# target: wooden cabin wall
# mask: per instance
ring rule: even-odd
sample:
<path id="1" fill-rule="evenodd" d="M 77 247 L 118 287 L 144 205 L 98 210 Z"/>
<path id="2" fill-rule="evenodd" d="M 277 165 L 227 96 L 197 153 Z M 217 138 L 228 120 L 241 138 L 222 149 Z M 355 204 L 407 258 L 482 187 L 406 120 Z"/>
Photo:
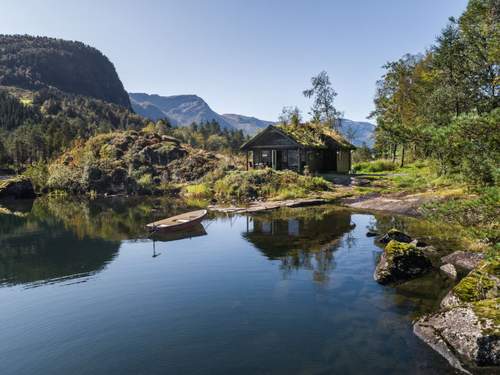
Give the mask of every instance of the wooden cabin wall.
<path id="1" fill-rule="evenodd" d="M 340 150 L 337 154 L 337 172 L 341 173 L 345 173 L 349 172 L 351 166 L 350 159 L 351 158 L 350 154 L 350 150 Z"/>

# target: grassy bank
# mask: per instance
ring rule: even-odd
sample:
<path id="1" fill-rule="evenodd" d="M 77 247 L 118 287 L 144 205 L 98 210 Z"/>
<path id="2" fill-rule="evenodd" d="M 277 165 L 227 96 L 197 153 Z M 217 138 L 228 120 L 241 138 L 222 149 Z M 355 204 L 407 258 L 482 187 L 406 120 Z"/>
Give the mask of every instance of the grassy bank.
<path id="1" fill-rule="evenodd" d="M 280 200 L 313 197 L 319 197 L 326 193 L 334 191 L 333 184 L 320 177 L 307 176 L 301 175 L 291 171 L 277 171 L 270 169 L 248 170 L 247 171 L 235 170 L 222 174 L 218 171 L 212 174 L 208 174 L 199 184 L 186 186 L 184 190 L 184 195 L 190 198 L 197 198 L 214 199 L 221 203 L 244 203 L 257 200 Z"/>

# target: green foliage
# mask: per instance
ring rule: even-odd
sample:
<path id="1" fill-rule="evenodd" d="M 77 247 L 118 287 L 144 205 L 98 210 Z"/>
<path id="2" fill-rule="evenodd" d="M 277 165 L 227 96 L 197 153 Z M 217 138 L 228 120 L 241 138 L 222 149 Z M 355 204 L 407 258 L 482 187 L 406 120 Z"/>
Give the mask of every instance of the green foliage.
<path id="1" fill-rule="evenodd" d="M 217 199 L 223 201 L 228 202 L 235 201 L 242 202 L 260 199 L 278 199 L 306 197 L 312 194 L 333 189 L 331 184 L 322 178 L 316 177 L 304 176 L 291 171 L 277 171 L 270 169 L 259 169 L 261 170 L 239 171 L 235 171 L 229 172 L 226 176 L 221 179 L 216 181 L 214 185 L 214 192 Z"/>
<path id="2" fill-rule="evenodd" d="M 201 151 L 196 152 L 192 149 L 183 147 L 177 139 L 165 135 L 161 136 L 148 128 L 144 131 L 122 131 L 97 135 L 84 142 L 80 142 L 66 152 L 59 158 L 49 164 L 48 170 L 47 189 L 52 190 L 64 190 L 75 193 L 112 194 L 126 193 L 153 194 L 165 192 L 169 193 L 176 189 L 174 184 L 196 181 L 202 177 L 208 172 L 218 167 L 219 161 L 216 157 L 207 152 Z"/>
<path id="3" fill-rule="evenodd" d="M 228 129 L 222 129 L 214 119 L 213 121 L 200 124 L 194 123 L 187 127 L 182 127 L 172 128 L 168 130 L 168 134 L 191 146 L 211 151 L 238 151 L 241 145 L 248 140 L 248 136 L 245 135 L 242 130 Z"/>
<path id="4" fill-rule="evenodd" d="M 24 105 L 21 101 L 14 97 L 3 91 L 0 91 L 0 129 L 9 130 L 15 129 L 27 121 L 36 121 L 40 119 L 41 115 L 37 109 L 30 106 Z"/>
<path id="5" fill-rule="evenodd" d="M 396 165 L 390 160 L 384 160 L 379 160 L 364 162 L 355 163 L 351 169 L 356 173 L 372 173 L 388 171 L 392 171 L 396 169 Z"/>
<path id="6" fill-rule="evenodd" d="M 195 184 L 186 186 L 184 193 L 185 196 L 192 199 L 193 198 L 201 199 L 210 197 L 212 193 L 210 187 L 206 184 L 203 183 L 199 184 Z"/>
<path id="7" fill-rule="evenodd" d="M 405 55 L 399 60 L 385 64 L 386 72 L 378 83 L 373 116 L 377 121 L 375 146 L 379 156 L 396 158 L 398 150 L 402 166 L 408 156 L 414 159 L 430 158 L 438 162 L 442 174 L 460 174 L 469 185 L 498 185 L 498 172 L 500 145 L 498 128 L 500 100 L 498 93 L 498 78 L 500 74 L 500 29 L 498 25 L 498 0 L 470 0 L 467 9 L 458 20 L 452 18 L 430 50 L 424 55 Z"/>
<path id="8" fill-rule="evenodd" d="M 496 186 L 479 190 L 477 197 L 466 199 L 462 197 L 458 198 L 453 198 L 428 204 L 423 207 L 423 211 L 426 216 L 437 221 L 445 221 L 452 224 L 458 224 L 464 227 L 474 238 L 479 238 L 493 244 L 500 242 L 500 226 L 498 219 L 500 216 L 500 189 Z"/>
<path id="9" fill-rule="evenodd" d="M 55 89 L 44 89 L 31 93 L 33 97 L 33 103 L 28 110 L 20 110 L 24 107 L 14 95 L 27 95 L 26 91 L 12 88 L 3 88 L 7 91 L 0 91 L 0 130 L 1 134 L 0 161 L 6 164 L 12 164 L 20 167 L 27 164 L 56 157 L 67 147 L 77 140 L 86 139 L 94 135 L 116 129 L 140 129 L 145 122 L 142 118 L 130 112 L 126 108 L 101 101 L 96 99 L 63 93 Z"/>
<path id="10" fill-rule="evenodd" d="M 500 183 L 500 134 L 499 130 L 500 118 L 500 107 L 482 116 L 475 113 L 465 114 L 455 118 L 448 127 L 428 129 L 432 143 L 437 151 L 433 153 L 440 164 L 442 171 L 450 173 L 460 173 L 465 181 L 473 185 L 494 185 Z"/>
<path id="11" fill-rule="evenodd" d="M 47 185 L 48 175 L 48 169 L 47 164 L 41 161 L 38 161 L 28 166 L 23 174 L 27 178 L 31 181 L 33 185 L 36 192 L 38 193 L 42 192 Z"/>
<path id="12" fill-rule="evenodd" d="M 311 88 L 303 91 L 303 95 L 308 98 L 314 97 L 314 102 L 311 108 L 311 114 L 313 118 L 313 122 L 319 123 L 323 123 L 328 127 L 338 130 L 338 120 L 341 116 L 341 113 L 335 108 L 334 103 L 335 98 L 337 95 L 331 84 L 330 79 L 326 71 L 322 71 L 318 75 L 311 78 Z"/>

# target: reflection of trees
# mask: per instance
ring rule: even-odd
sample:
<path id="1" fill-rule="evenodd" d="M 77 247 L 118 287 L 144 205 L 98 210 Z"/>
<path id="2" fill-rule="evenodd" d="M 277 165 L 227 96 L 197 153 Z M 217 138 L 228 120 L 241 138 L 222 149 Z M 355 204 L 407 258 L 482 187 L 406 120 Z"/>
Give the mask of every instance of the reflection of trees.
<path id="1" fill-rule="evenodd" d="M 248 229 L 242 236 L 256 246 L 264 255 L 273 260 L 280 260 L 285 278 L 295 270 L 306 269 L 313 272 L 313 277 L 316 281 L 323 282 L 327 280 L 335 265 L 333 253 L 339 246 L 341 237 L 352 229 L 350 222 L 350 213 L 346 210 L 334 208 L 305 208 L 285 209 L 248 217 Z"/>
<path id="2" fill-rule="evenodd" d="M 146 198 L 142 197 L 134 198 L 115 197 L 104 199 L 94 200 L 71 198 L 43 198 L 35 201 L 32 213 L 36 219 L 49 223 L 58 223 L 74 233 L 79 238 L 98 238 L 115 241 L 129 239 L 143 238 L 147 236 L 145 224 L 152 221 L 173 215 L 179 211 L 187 209 L 178 201 L 165 198 Z"/>
<path id="3" fill-rule="evenodd" d="M 395 215 L 381 215 L 376 215 L 376 222 L 371 225 L 371 229 L 379 233 L 386 233 L 390 228 L 395 228 L 409 234 L 410 236 L 424 240 L 424 241 L 434 245 L 439 249 L 448 249 L 452 248 L 457 249 L 463 246 L 461 242 L 461 233 L 459 229 L 448 224 L 442 223 L 431 222 L 421 219 Z"/>
<path id="4" fill-rule="evenodd" d="M 147 222 L 169 216 L 181 210 L 186 210 L 186 207 L 174 200 L 163 198 L 115 198 L 96 200 L 89 200 L 84 198 L 44 197 L 22 207 L 17 204 L 0 211 L 0 279 L 9 284 L 27 283 L 63 280 L 88 276 L 99 272 L 116 256 L 121 240 L 130 239 L 145 238 L 148 234 L 144 227 Z"/>
<path id="5" fill-rule="evenodd" d="M 42 282 L 50 282 L 87 277 L 100 271 L 115 257 L 120 243 L 95 239 L 84 241 L 78 241 L 74 234 L 65 230 L 61 227 L 41 223 L 27 218 L 20 218 L 13 215 L 0 215 L 0 282 L 8 284 L 18 284 Z"/>

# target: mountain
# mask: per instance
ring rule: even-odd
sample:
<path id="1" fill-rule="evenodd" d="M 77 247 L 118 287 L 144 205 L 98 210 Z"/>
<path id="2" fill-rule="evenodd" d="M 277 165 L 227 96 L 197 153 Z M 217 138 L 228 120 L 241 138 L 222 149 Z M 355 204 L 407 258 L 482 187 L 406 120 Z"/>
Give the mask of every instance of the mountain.
<path id="1" fill-rule="evenodd" d="M 43 88 L 56 88 L 64 92 L 95 98 L 129 108 L 131 107 L 129 98 L 112 63 L 100 51 L 83 43 L 52 38 L 23 35 L 0 35 L 0 86 L 12 86 L 30 90 L 39 90 Z"/>
<path id="2" fill-rule="evenodd" d="M 372 149 L 374 142 L 374 137 L 375 125 L 369 122 L 360 122 L 354 121 L 347 119 L 342 119 L 340 132 L 354 145 L 359 147 L 365 144 Z"/>
<path id="3" fill-rule="evenodd" d="M 129 93 L 133 109 L 136 113 L 154 120 L 162 118 L 166 118 L 175 126 L 187 126 L 194 122 L 201 123 L 214 120 L 217 121 L 222 128 L 235 129 L 240 129 L 248 134 L 252 134 L 272 123 L 271 121 L 264 121 L 256 118 L 233 114 L 227 114 L 221 115 L 212 110 L 208 104 L 203 99 L 196 95 L 185 95 L 167 96 L 151 95 L 143 93 Z"/>
<path id="4" fill-rule="evenodd" d="M 257 118 L 253 117 L 236 114 L 223 114 L 224 119 L 231 124 L 234 128 L 242 130 L 247 134 L 254 134 L 261 130 L 265 128 L 269 125 L 275 122 L 261 120 Z"/>
<path id="5" fill-rule="evenodd" d="M 129 93 L 130 98 L 133 110 L 138 114 L 151 119 L 155 121 L 162 118 L 166 118 L 175 126 L 187 126 L 194 122 L 199 123 L 215 120 L 224 128 L 243 130 L 244 133 L 252 135 L 263 129 L 274 122 L 262 120 L 253 117 L 236 114 L 219 114 L 212 110 L 210 107 L 203 99 L 196 95 L 186 95 L 166 96 L 152 95 L 144 93 Z M 369 147 L 373 147 L 373 135 L 375 128 L 374 124 L 367 122 L 358 122 L 347 119 L 342 119 L 341 124 L 341 132 L 356 146 L 362 146 L 364 142 Z"/>

